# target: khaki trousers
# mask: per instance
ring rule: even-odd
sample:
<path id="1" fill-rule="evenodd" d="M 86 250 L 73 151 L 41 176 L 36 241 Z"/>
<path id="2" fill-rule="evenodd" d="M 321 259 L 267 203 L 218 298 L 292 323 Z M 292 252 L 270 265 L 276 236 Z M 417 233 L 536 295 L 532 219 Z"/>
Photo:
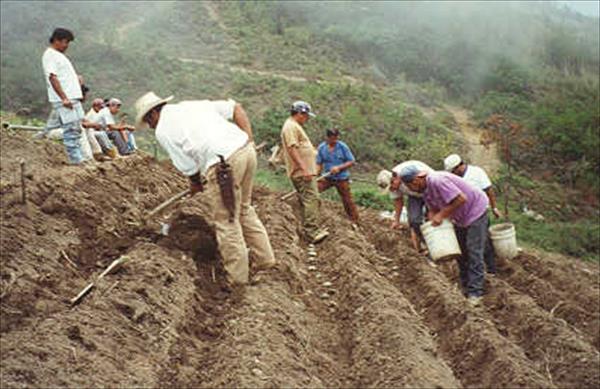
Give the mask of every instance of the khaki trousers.
<path id="1" fill-rule="evenodd" d="M 303 177 L 292 177 L 291 179 L 294 187 L 298 193 L 303 222 L 303 226 L 305 237 L 308 241 L 312 241 L 315 237 L 319 230 L 319 208 L 320 204 L 318 191 L 315 179 L 314 178 L 310 181 L 306 181 Z"/>
<path id="2" fill-rule="evenodd" d="M 258 268 L 270 267 L 276 262 L 266 229 L 258 217 L 251 203 L 251 198 L 254 178 L 257 167 L 256 152 L 252 144 L 248 144 L 236 152 L 226 160 L 232 167 L 234 183 L 235 205 L 235 216 L 233 222 L 229 222 L 229 212 L 224 205 L 220 193 L 216 177 L 216 165 L 208 169 L 206 191 L 212 200 L 214 220 L 218 245 L 228 281 L 233 284 L 246 284 L 249 280 L 249 269 L 248 248 Z"/>

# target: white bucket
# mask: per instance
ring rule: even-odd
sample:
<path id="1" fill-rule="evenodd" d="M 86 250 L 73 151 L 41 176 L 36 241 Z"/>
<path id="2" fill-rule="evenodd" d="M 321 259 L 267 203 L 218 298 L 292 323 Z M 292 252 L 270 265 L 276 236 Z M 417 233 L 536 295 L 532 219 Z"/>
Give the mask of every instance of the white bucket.
<path id="1" fill-rule="evenodd" d="M 449 220 L 445 219 L 440 225 L 436 227 L 432 226 L 431 222 L 427 222 L 421 225 L 421 230 L 431 257 L 435 261 L 461 255 L 460 247 L 452 224 Z"/>
<path id="2" fill-rule="evenodd" d="M 507 259 L 511 259 L 517 256 L 518 252 L 518 248 L 516 238 L 516 231 L 514 225 L 511 223 L 502 223 L 491 226 L 489 230 L 496 257 Z"/>

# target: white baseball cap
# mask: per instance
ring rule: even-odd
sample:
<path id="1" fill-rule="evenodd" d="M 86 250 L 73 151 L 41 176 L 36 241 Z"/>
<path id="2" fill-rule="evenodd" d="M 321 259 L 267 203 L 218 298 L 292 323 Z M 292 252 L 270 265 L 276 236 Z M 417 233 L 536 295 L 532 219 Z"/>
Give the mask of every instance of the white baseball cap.
<path id="1" fill-rule="evenodd" d="M 460 165 L 462 161 L 461 157 L 457 154 L 452 154 L 448 156 L 447 156 L 444 161 L 444 167 L 446 171 L 451 172 L 458 166 Z"/>
<path id="2" fill-rule="evenodd" d="M 384 169 L 379 172 L 377 176 L 377 185 L 379 186 L 380 190 L 381 193 L 385 194 L 389 192 L 390 185 L 392 180 L 393 173 L 391 171 L 387 170 Z"/>

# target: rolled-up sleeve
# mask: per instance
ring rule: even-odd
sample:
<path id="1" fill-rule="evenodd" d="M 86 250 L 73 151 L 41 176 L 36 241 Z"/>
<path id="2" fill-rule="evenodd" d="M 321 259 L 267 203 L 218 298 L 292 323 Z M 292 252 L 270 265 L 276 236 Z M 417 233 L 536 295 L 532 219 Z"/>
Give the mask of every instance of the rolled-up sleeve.
<path id="1" fill-rule="evenodd" d="M 352 152 L 348 146 L 344 143 L 342 143 L 342 147 L 346 161 L 347 162 L 351 161 L 355 161 L 355 158 Z"/>
<path id="2" fill-rule="evenodd" d="M 236 102 L 232 98 L 227 100 L 223 100 L 211 101 L 212 106 L 218 114 L 227 120 L 233 120 L 234 113 Z"/>

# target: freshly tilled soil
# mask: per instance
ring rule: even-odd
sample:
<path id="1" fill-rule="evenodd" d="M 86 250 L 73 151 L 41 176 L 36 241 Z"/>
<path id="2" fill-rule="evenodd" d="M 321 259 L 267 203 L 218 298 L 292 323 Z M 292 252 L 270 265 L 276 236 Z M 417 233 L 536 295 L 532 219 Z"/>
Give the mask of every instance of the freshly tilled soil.
<path id="1" fill-rule="evenodd" d="M 541 253 L 527 253 L 501 266 L 498 277 L 487 282 L 483 307 L 470 308 L 456 285 L 456 267 L 450 263 L 433 267 L 409 247 L 406 235 L 389 230 L 370 210 L 362 210 L 362 228 L 353 231 L 339 204 L 327 203 L 322 216 L 333 235 L 316 248 L 317 257 L 308 257 L 305 245 L 298 239 L 299 223 L 295 201 L 281 202 L 278 194 L 257 187 L 254 203 L 269 233 L 279 265 L 273 270 L 251 273 L 252 284 L 235 291 L 225 285 L 207 199 L 200 194 L 180 203 L 144 224 L 144 213 L 185 188 L 185 180 L 167 163 L 157 163 L 144 153 L 112 162 L 79 167 L 66 166 L 61 146 L 48 141 L 32 141 L 19 134 L 2 131 L 0 165 L 1 238 L 0 275 L 0 381 L 3 387 L 99 386 L 247 387 L 597 387 L 600 383 L 598 368 L 598 265 Z M 113 260 L 124 255 L 129 259 L 116 273 L 107 275 L 81 303 L 71 308 L 69 301 Z M 18 159 L 26 159 L 27 203 L 22 205 Z M 168 236 L 161 234 L 161 222 L 170 224 Z"/>

